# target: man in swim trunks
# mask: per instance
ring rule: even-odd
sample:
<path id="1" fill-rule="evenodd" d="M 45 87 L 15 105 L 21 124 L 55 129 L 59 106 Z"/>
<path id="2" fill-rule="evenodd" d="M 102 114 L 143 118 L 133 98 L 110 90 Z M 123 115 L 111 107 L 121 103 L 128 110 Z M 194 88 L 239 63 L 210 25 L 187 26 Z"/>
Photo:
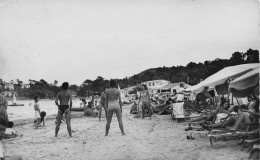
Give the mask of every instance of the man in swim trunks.
<path id="1" fill-rule="evenodd" d="M 55 137 L 57 137 L 61 122 L 62 117 L 65 112 L 65 115 L 67 127 L 68 132 L 70 137 L 72 137 L 70 121 L 71 119 L 71 115 L 72 99 L 72 93 L 67 90 L 69 85 L 68 82 L 64 82 L 62 85 L 62 88 L 63 90 L 57 94 L 57 96 L 55 102 L 58 107 L 57 123 L 56 126 L 55 133 Z"/>

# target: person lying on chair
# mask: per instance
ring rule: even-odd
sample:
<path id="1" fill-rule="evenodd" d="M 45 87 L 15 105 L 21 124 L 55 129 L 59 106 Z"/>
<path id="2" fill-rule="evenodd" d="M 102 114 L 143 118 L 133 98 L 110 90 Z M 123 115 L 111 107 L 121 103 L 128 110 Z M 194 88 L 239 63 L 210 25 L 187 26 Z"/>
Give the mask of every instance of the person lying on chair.
<path id="1" fill-rule="evenodd" d="M 219 113 L 230 113 L 228 112 L 229 106 L 229 102 L 227 101 L 223 101 L 220 105 L 220 106 L 216 108 L 216 109 L 206 113 L 206 115 L 202 115 L 201 117 L 187 121 L 190 122 L 195 122 L 203 120 L 208 120 L 212 119 Z"/>
<path id="2" fill-rule="evenodd" d="M 242 106 L 238 106 L 230 107 L 229 112 L 231 113 L 227 115 L 229 116 L 223 120 L 218 121 L 220 122 L 215 122 L 215 124 L 207 125 L 202 125 L 203 128 L 209 130 L 211 128 L 223 128 L 227 126 L 230 126 L 234 124 L 238 116 L 238 114 L 242 107 L 242 109 L 245 109 L 246 107 L 246 105 L 240 105 Z"/>

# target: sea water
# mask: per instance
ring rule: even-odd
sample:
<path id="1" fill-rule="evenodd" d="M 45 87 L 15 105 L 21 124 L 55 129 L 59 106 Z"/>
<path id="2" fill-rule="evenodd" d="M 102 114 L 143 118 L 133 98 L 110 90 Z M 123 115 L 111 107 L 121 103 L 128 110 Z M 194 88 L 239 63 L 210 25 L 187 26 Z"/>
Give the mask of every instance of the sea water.
<path id="1" fill-rule="evenodd" d="M 35 114 L 34 107 L 34 100 L 17 100 L 16 103 L 19 104 L 24 104 L 24 106 L 8 106 L 7 110 L 8 116 L 10 121 L 24 119 L 30 118 L 34 118 Z M 55 101 L 54 99 L 40 99 L 39 103 L 41 111 L 45 111 L 47 114 L 47 116 L 52 115 L 56 115 L 58 111 L 58 107 L 56 106 Z M 79 107 L 81 102 L 83 102 L 79 99 L 73 99 L 73 107 Z M 8 104 L 12 104 L 12 101 L 8 101 Z"/>

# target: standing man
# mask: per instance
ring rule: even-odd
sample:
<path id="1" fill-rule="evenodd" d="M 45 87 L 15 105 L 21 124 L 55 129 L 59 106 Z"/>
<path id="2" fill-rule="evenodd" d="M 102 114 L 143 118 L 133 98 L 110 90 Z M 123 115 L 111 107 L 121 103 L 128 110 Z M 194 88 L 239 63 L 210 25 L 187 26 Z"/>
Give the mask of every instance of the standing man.
<path id="1" fill-rule="evenodd" d="M 55 132 L 55 137 L 57 137 L 61 122 L 62 117 L 65 112 L 66 123 L 67 125 L 67 129 L 70 137 L 72 137 L 70 121 L 71 119 L 71 115 L 72 99 L 72 93 L 67 90 L 69 85 L 68 82 L 64 82 L 62 85 L 62 88 L 63 90 L 57 94 L 57 96 L 55 100 L 55 104 L 58 106 L 58 110 L 57 121 Z"/>

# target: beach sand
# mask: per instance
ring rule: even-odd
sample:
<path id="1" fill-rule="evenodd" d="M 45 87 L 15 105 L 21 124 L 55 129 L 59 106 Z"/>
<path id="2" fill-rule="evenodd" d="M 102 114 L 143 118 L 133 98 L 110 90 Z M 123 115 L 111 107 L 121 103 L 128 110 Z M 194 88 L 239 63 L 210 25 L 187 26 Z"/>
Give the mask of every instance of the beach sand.
<path id="1" fill-rule="evenodd" d="M 73 114 L 73 118 L 71 122 L 73 133 L 73 137 L 69 138 L 65 123 L 61 124 L 58 138 L 54 138 L 55 121 L 55 117 L 48 117 L 46 121 L 46 127 L 42 127 L 35 131 L 31 120 L 16 122 L 14 129 L 24 136 L 11 139 L 4 139 L 4 154 L 8 157 L 15 154 L 18 154 L 28 158 L 30 160 L 83 160 L 88 159 L 93 160 L 97 159 L 112 160 L 137 159 L 146 160 L 175 159 L 179 160 L 186 159 L 198 160 L 209 159 L 228 159 L 233 160 L 248 159 L 249 154 L 246 149 L 242 152 L 238 140 L 234 140 L 222 141 L 224 140 L 213 141 L 213 147 L 210 146 L 209 138 L 206 135 L 208 131 L 185 131 L 187 123 L 177 123 L 172 120 L 170 115 L 154 115 L 151 120 L 147 117 L 144 119 L 138 118 L 134 118 L 134 115 L 129 114 L 130 105 L 123 106 L 123 121 L 126 135 L 122 137 L 115 115 L 113 118 L 110 129 L 109 136 L 105 137 L 105 128 L 106 122 L 103 114 L 101 123 L 98 118 L 88 117 L 82 117 L 83 113 L 79 113 Z M 191 133 L 194 134 L 195 140 L 189 140 L 185 137 Z"/>

